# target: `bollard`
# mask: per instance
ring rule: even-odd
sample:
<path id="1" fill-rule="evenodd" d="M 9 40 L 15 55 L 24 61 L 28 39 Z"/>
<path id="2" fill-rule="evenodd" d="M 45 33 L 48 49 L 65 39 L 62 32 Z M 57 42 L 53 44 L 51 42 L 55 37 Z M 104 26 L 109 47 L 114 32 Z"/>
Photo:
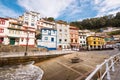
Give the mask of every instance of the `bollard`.
<path id="1" fill-rule="evenodd" d="M 109 69 L 108 62 L 109 61 L 105 60 L 106 64 L 106 68 L 107 76 L 107 80 L 111 80 L 110 75 Z"/>

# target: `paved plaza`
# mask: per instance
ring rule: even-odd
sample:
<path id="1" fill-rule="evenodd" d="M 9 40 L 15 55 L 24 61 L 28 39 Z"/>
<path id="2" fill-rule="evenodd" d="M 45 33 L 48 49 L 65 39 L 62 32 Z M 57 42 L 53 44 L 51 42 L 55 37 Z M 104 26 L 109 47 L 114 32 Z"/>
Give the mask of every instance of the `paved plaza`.
<path id="1" fill-rule="evenodd" d="M 34 64 L 38 66 L 42 69 L 43 69 L 44 73 L 43 79 L 41 80 L 84 80 L 87 75 L 93 71 L 96 67 L 96 65 L 101 64 L 104 60 L 108 58 L 112 55 L 116 54 L 120 51 L 116 50 L 108 50 L 104 51 L 105 50 L 101 51 L 87 51 L 79 52 L 75 52 L 72 54 L 70 54 L 62 56 L 55 58 L 45 61 Z M 80 61 L 79 63 L 72 63 L 71 60 L 73 57 L 77 57 L 81 60 Z"/>

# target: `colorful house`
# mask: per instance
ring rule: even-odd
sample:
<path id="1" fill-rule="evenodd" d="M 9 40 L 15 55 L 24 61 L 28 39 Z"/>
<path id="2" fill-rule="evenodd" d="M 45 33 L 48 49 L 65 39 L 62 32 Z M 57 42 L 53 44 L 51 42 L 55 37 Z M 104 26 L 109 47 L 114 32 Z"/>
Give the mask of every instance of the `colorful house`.
<path id="1" fill-rule="evenodd" d="M 49 50 L 56 50 L 57 46 L 56 42 L 57 44 L 57 30 L 56 30 L 52 28 L 42 28 L 41 31 L 41 37 L 42 35 L 41 39 L 37 40 L 38 46 L 39 47 L 43 47 L 48 49 Z"/>
<path id="2" fill-rule="evenodd" d="M 92 36 L 89 34 L 92 33 L 88 30 L 79 30 L 79 43 L 81 48 L 82 48 L 87 46 L 86 39 L 88 36 Z"/>
<path id="3" fill-rule="evenodd" d="M 8 31 L 8 32 L 7 36 L 9 40 L 9 44 L 12 45 L 19 45 L 21 35 L 21 31 L 22 23 L 17 20 L 18 19 L 9 18 L 9 26 L 7 27 Z"/>
<path id="4" fill-rule="evenodd" d="M 79 45 L 80 47 L 79 42 L 79 29 L 77 27 L 71 26 L 70 26 L 69 30 L 70 28 L 70 43 L 71 49 L 79 49 Z"/>
<path id="5" fill-rule="evenodd" d="M 105 41 L 103 37 L 97 36 L 88 36 L 86 40 L 87 42 L 87 46 L 88 50 L 97 49 L 103 49 L 105 46 Z"/>

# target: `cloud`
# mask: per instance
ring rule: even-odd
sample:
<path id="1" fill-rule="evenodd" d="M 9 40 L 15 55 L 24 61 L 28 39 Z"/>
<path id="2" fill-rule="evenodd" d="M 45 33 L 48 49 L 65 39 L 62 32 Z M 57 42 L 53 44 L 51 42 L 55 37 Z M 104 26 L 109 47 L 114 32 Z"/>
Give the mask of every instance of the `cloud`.
<path id="1" fill-rule="evenodd" d="M 18 4 L 23 7 L 27 10 L 30 11 L 36 11 L 40 13 L 44 16 L 48 16 L 46 17 L 50 16 L 56 18 L 59 16 L 62 11 L 66 9 L 66 7 L 70 5 L 73 1 L 74 0 L 18 0 Z"/>
<path id="2" fill-rule="evenodd" d="M 114 14 L 120 11 L 120 0 L 94 0 L 94 10 L 95 8 L 98 12 L 97 16 L 101 16 L 105 15 Z"/>
<path id="3" fill-rule="evenodd" d="M 92 2 L 91 0 L 73 0 L 71 4 L 64 10 L 63 10 L 61 14 L 57 19 L 63 19 L 67 21 L 76 21 L 81 19 L 82 17 L 82 19 L 86 17 L 85 16 L 89 17 L 86 15 L 90 15 L 90 11 L 91 9 L 90 4 L 91 6 Z M 89 10 L 88 11 L 88 9 L 89 9 Z M 63 17 L 63 15 L 64 15 L 64 16 Z"/>
<path id="4" fill-rule="evenodd" d="M 11 9 L 7 7 L 0 2 L 0 16 L 3 17 L 12 17 L 16 18 L 21 14 L 17 13 Z"/>

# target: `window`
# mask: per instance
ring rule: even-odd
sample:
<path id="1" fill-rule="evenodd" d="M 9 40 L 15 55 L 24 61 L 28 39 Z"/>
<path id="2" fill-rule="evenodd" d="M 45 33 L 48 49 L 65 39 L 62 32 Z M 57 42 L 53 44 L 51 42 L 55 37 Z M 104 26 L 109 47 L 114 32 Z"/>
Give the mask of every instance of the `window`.
<path id="1" fill-rule="evenodd" d="M 65 43 L 67 40 L 68 39 L 65 39 Z"/>
<path id="2" fill-rule="evenodd" d="M 28 22 L 24 21 L 26 22 L 24 23 L 28 25 Z"/>
<path id="3" fill-rule="evenodd" d="M 5 31 L 2 29 L 0 29 L 0 33 L 3 33 Z"/>
<path id="4" fill-rule="evenodd" d="M 79 42 L 82 43 L 82 41 Z"/>
<path id="5" fill-rule="evenodd" d="M 34 23 L 31 23 L 31 26 L 34 26 Z"/>
<path id="6" fill-rule="evenodd" d="M 43 25 L 43 23 L 40 24 Z"/>
<path id="7" fill-rule="evenodd" d="M 85 39 L 85 36 L 83 36 L 83 39 Z"/>
<path id="8" fill-rule="evenodd" d="M 25 20 L 28 20 L 28 17 L 25 17 Z"/>
<path id="9" fill-rule="evenodd" d="M 92 45 L 90 45 L 90 48 L 92 48 Z"/>
<path id="10" fill-rule="evenodd" d="M 60 36 L 62 36 L 61 32 L 59 35 Z"/>
<path id="11" fill-rule="evenodd" d="M 67 32 L 66 28 L 65 31 L 66 32 Z"/>
<path id="12" fill-rule="evenodd" d="M 77 43 L 77 40 L 74 41 Z"/>
<path id="13" fill-rule="evenodd" d="M 32 19 L 30 20 L 33 22 L 36 20 Z"/>
<path id="14" fill-rule="evenodd" d="M 32 18 L 35 18 L 35 16 L 32 16 Z"/>
<path id="15" fill-rule="evenodd" d="M 51 38 L 51 42 L 54 42 L 54 38 Z"/>
<path id="16" fill-rule="evenodd" d="M 24 39 L 25 38 L 21 38 L 22 43 Z"/>
<path id="17" fill-rule="evenodd" d="M 73 42 L 73 39 L 71 39 L 71 42 Z"/>
<path id="18" fill-rule="evenodd" d="M 45 40 L 48 40 L 48 37 L 45 37 Z"/>
<path id="19" fill-rule="evenodd" d="M 56 31 L 52 31 L 54 32 L 55 35 L 56 33 Z"/>
<path id="20" fill-rule="evenodd" d="M 62 32 L 61 28 L 59 31 Z"/>
<path id="21" fill-rule="evenodd" d="M 45 34 L 46 32 L 47 34 L 47 30 L 43 30 Z"/>
<path id="22" fill-rule="evenodd" d="M 61 43 L 62 39 L 59 39 L 59 43 Z"/>
<path id="23" fill-rule="evenodd" d="M 0 20 L 0 24 L 4 25 L 5 24 L 5 20 Z"/>
<path id="24" fill-rule="evenodd" d="M 67 37 L 67 34 L 65 34 L 65 37 Z"/>
<path id="25" fill-rule="evenodd" d="M 100 44 L 100 42 L 97 43 Z"/>
<path id="26" fill-rule="evenodd" d="M 0 43 L 2 43 L 4 39 L 5 38 L 0 38 Z"/>
<path id="27" fill-rule="evenodd" d="M 72 37 L 74 37 L 73 33 L 71 36 Z"/>
<path id="28" fill-rule="evenodd" d="M 94 43 L 95 44 L 96 44 L 95 40 Z"/>

